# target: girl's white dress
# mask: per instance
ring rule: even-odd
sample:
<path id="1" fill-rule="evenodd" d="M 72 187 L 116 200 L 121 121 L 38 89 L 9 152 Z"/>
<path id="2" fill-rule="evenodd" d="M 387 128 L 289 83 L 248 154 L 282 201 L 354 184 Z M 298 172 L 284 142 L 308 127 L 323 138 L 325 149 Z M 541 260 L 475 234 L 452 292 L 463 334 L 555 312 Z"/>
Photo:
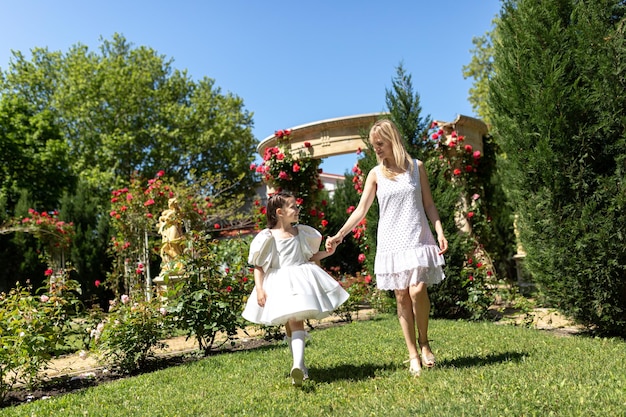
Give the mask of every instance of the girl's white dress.
<path id="1" fill-rule="evenodd" d="M 255 266 L 261 267 L 265 273 L 263 287 L 266 293 L 266 302 L 264 307 L 258 306 L 256 288 L 252 291 L 242 315 L 245 319 L 255 323 L 267 325 L 277 325 L 284 324 L 290 319 L 302 320 L 309 319 L 320 319 L 328 316 L 348 299 L 349 295 L 334 279 L 319 266 L 309 260 L 319 249 L 323 237 L 316 229 L 305 225 L 297 225 L 298 235 L 285 239 L 276 239 L 267 228 L 258 233 L 251 243 L 248 262 Z"/>
<path id="2" fill-rule="evenodd" d="M 379 216 L 377 236 L 377 244 L 374 271 L 376 276 L 377 288 L 385 290 L 404 289 L 422 282 L 429 284 L 439 284 L 445 277 L 442 267 L 445 262 L 431 231 L 423 204 L 418 161 L 414 160 L 413 170 L 398 175 L 391 179 L 384 177 L 380 164 L 374 168 L 378 183 L 376 193 L 379 205 Z"/>

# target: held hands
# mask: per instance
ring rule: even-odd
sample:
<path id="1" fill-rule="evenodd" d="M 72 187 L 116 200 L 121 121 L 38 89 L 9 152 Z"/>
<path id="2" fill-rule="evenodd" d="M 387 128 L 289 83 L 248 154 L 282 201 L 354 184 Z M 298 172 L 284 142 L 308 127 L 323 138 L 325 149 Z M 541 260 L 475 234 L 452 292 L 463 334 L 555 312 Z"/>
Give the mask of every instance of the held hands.
<path id="1" fill-rule="evenodd" d="M 327 238 L 325 245 L 326 251 L 330 253 L 334 253 L 337 247 L 342 241 L 342 237 L 338 233 L 337 235 L 330 237 Z"/>

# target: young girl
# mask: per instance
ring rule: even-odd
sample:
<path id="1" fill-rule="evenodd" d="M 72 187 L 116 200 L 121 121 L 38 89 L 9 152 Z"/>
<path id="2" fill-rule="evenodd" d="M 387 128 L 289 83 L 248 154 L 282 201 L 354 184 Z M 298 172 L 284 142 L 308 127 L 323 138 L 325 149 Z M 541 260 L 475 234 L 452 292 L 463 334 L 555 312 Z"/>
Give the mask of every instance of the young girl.
<path id="1" fill-rule="evenodd" d="M 287 338 L 293 357 L 293 363 L 290 375 L 295 386 L 301 386 L 303 379 L 308 378 L 308 371 L 304 363 L 304 353 L 305 341 L 304 320 L 325 318 L 348 299 L 349 295 L 336 281 L 314 262 L 325 258 L 335 252 L 336 245 L 330 245 L 325 252 L 319 252 L 322 236 L 317 230 L 309 226 L 298 224 L 299 210 L 294 196 L 283 191 L 269 197 L 266 209 L 267 227 L 258 234 L 251 243 L 248 262 L 254 266 L 255 285 L 242 315 L 245 319 L 257 324 L 272 325 L 286 324 Z"/>
<path id="2" fill-rule="evenodd" d="M 428 337 L 428 323 L 430 307 L 427 285 L 440 283 L 445 277 L 442 267 L 444 263 L 443 255 L 448 249 L 448 243 L 431 192 L 425 168 L 421 161 L 412 159 L 402 144 L 402 137 L 392 120 L 383 119 L 376 122 L 370 131 L 369 140 L 376 154 L 379 164 L 368 173 L 359 204 L 336 235 L 327 239 L 326 248 L 335 247 L 364 218 L 376 196 L 379 204 L 379 214 L 376 257 L 374 267 L 378 289 L 395 291 L 398 316 L 408 350 L 411 374 L 418 377 L 421 372 L 421 364 L 432 368 L 435 364 L 435 358 L 431 350 Z M 428 224 L 429 219 L 437 235 L 436 241 Z"/>

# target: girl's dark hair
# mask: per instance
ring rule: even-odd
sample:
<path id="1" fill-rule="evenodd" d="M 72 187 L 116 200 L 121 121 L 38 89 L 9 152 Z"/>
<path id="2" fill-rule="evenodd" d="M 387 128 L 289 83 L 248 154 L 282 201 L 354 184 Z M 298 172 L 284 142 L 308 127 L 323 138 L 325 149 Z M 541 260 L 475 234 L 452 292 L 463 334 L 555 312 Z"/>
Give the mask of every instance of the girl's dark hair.
<path id="1" fill-rule="evenodd" d="M 282 208 L 286 204 L 288 199 L 295 197 L 287 192 L 281 191 L 271 195 L 268 199 L 266 208 L 267 228 L 271 229 L 275 227 L 277 223 L 277 209 Z"/>

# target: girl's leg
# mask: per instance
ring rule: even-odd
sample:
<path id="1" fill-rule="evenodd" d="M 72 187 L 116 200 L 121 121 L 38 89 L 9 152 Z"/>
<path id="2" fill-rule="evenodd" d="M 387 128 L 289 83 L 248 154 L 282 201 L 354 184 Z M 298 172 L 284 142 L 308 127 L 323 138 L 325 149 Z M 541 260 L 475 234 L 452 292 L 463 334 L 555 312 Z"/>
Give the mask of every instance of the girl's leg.
<path id="1" fill-rule="evenodd" d="M 417 376 L 421 370 L 416 341 L 415 321 L 412 301 L 409 293 L 409 289 L 405 289 L 401 290 L 394 290 L 395 294 L 397 306 L 397 312 L 400 324 L 402 329 L 409 355 L 410 363 L 410 369 L 411 373 Z"/>
<path id="2" fill-rule="evenodd" d="M 304 378 L 304 372 L 306 368 L 304 362 L 305 337 L 306 333 L 304 330 L 304 323 L 300 320 L 290 320 L 288 324 L 291 332 L 291 347 L 293 360 L 292 371 L 291 370 L 292 383 L 297 386 L 301 386 Z"/>
<path id="3" fill-rule="evenodd" d="M 420 282 L 417 286 L 411 286 L 409 290 L 412 303 L 412 308 L 415 321 L 415 326 L 417 327 L 418 341 L 420 351 L 424 365 L 431 367 L 435 365 L 435 358 L 429 345 L 428 331 L 430 308 L 431 306 L 427 290 L 427 283 Z"/>

